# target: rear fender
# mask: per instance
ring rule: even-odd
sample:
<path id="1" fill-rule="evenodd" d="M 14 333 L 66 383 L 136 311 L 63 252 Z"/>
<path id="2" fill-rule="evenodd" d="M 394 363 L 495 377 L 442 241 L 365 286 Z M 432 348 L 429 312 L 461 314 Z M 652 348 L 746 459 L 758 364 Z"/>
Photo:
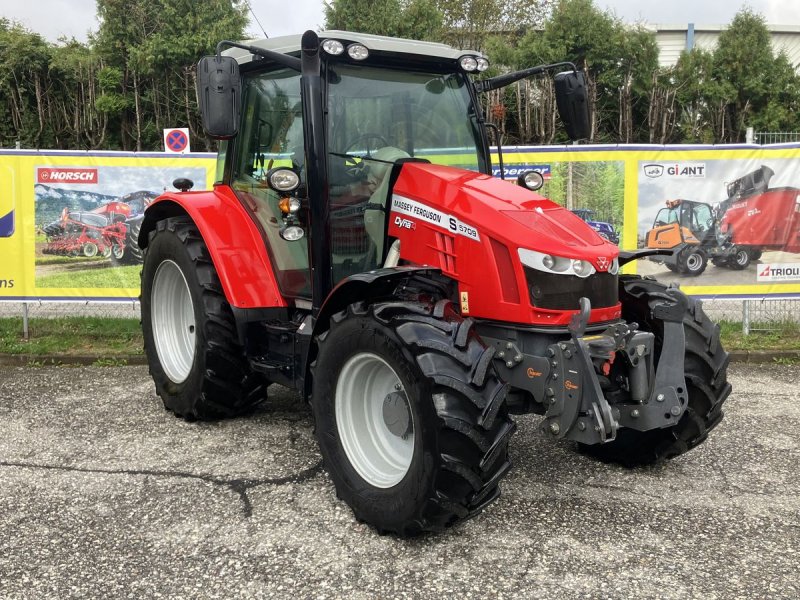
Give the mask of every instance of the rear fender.
<path id="1" fill-rule="evenodd" d="M 196 225 L 208 249 L 228 302 L 235 308 L 283 307 L 288 305 L 280 293 L 262 235 L 249 215 L 229 188 L 225 186 L 217 186 L 213 191 L 165 193 L 150 204 L 146 210 L 138 241 L 140 247 L 146 248 L 150 232 L 154 230 L 158 221 L 170 217 L 188 215 Z"/>

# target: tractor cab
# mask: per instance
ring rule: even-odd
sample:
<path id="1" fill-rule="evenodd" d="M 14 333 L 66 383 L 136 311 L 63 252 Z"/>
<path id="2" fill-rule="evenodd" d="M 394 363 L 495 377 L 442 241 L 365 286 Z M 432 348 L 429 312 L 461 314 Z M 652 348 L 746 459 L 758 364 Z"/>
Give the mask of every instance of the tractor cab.
<path id="1" fill-rule="evenodd" d="M 705 244 L 713 241 L 715 234 L 715 220 L 709 204 L 680 199 L 667 201 L 666 206 L 659 211 L 654 221 L 653 231 L 659 231 L 658 240 L 663 244 L 677 242 L 696 243 Z"/>
<path id="2" fill-rule="evenodd" d="M 479 109 L 466 72 L 459 68 L 453 51 L 441 45 L 395 41 L 389 48 L 375 36 L 358 36 L 369 39 L 371 49 L 351 41 L 347 46 L 361 48 L 357 60 L 344 53 L 344 42 L 323 46 L 320 85 L 325 111 L 320 134 L 325 153 L 315 157 L 312 171 L 327 173 L 313 203 L 325 201 L 328 209 L 330 267 L 334 284 L 351 275 L 382 267 L 384 261 L 387 202 L 392 166 L 405 161 L 423 161 L 488 172 L 488 148 L 478 123 Z M 283 296 L 290 298 L 312 298 L 308 234 L 312 225 L 300 199 L 309 195 L 309 181 L 304 139 L 304 118 L 300 72 L 235 50 L 230 53 L 242 62 L 242 119 L 239 133 L 219 154 L 221 174 L 229 167 L 231 187 L 246 201 L 264 231 Z M 296 190 L 282 190 L 271 182 L 270 177 L 293 176 L 288 171 L 297 176 Z M 411 53 L 425 50 L 411 70 L 392 56 L 399 52 Z M 269 49 L 281 43 L 266 39 L 258 48 Z M 386 57 L 362 64 L 372 54 Z"/>

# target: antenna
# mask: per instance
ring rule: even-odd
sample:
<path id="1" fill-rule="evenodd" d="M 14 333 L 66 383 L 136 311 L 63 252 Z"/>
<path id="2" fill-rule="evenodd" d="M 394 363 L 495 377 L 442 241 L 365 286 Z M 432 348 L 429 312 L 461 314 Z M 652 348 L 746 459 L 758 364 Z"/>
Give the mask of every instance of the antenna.
<path id="1" fill-rule="evenodd" d="M 254 19 L 263 33 L 265 38 L 269 38 L 269 37 L 260 22 L 252 8 L 250 4 L 249 0 L 244 0 L 245 3 Z"/>

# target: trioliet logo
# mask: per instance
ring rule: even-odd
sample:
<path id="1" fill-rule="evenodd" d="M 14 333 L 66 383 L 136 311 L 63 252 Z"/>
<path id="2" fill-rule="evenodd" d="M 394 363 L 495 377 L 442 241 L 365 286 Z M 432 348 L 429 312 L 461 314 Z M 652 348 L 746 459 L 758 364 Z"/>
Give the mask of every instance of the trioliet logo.
<path id="1" fill-rule="evenodd" d="M 95 168 L 63 168 L 41 167 L 37 169 L 37 181 L 41 184 L 67 183 L 78 184 L 98 184 L 98 170 Z"/>
<path id="2" fill-rule="evenodd" d="M 770 282 L 793 281 L 800 281 L 800 263 L 769 263 L 759 265 L 757 272 L 757 282 Z"/>

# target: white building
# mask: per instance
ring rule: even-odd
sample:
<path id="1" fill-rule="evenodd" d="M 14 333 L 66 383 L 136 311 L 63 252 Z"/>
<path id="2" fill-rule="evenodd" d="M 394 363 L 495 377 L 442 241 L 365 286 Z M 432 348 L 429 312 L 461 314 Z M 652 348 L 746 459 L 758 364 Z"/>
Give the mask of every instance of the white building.
<path id="1" fill-rule="evenodd" d="M 700 47 L 705 50 L 713 50 L 716 46 L 720 32 L 724 30 L 726 26 L 714 25 L 699 25 L 692 23 L 678 25 L 660 24 L 651 24 L 645 25 L 646 30 L 654 31 L 659 48 L 659 65 L 666 67 L 675 65 L 682 51 Z M 771 35 L 773 51 L 777 54 L 782 51 L 786 54 L 790 62 L 800 72 L 800 26 L 784 25 L 766 25 Z"/>

